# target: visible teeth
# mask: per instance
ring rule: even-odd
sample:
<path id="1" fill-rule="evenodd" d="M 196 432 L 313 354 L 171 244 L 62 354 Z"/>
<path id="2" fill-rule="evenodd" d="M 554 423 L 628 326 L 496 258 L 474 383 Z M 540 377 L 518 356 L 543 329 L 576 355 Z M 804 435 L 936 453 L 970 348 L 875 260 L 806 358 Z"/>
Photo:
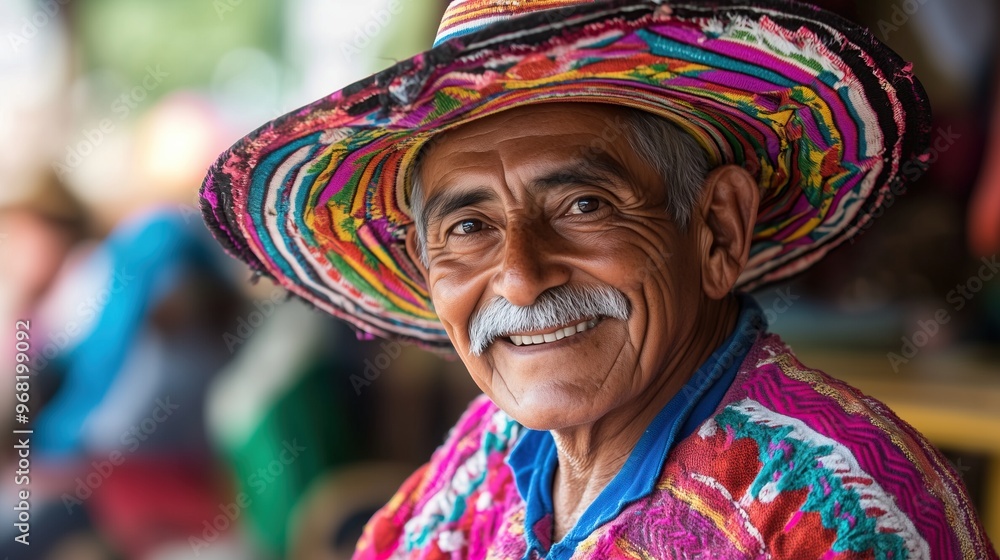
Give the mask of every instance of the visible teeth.
<path id="1" fill-rule="evenodd" d="M 588 321 L 584 321 L 578 324 L 559 329 L 551 333 L 547 333 L 539 335 L 509 335 L 510 341 L 517 346 L 522 346 L 540 344 L 554 342 L 587 330 L 595 327 L 598 321 L 596 318 Z"/>

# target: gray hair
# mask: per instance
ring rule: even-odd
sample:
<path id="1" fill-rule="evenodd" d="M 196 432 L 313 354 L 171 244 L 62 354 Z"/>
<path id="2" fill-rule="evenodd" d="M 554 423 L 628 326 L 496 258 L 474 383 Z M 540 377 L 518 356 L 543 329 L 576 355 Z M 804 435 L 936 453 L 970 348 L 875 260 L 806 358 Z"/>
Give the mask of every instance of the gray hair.
<path id="1" fill-rule="evenodd" d="M 701 193 L 702 186 L 709 170 L 709 160 L 705 151 L 692 136 L 665 118 L 638 109 L 623 108 L 625 115 L 622 121 L 623 133 L 631 148 L 658 173 L 669 193 L 667 200 L 667 210 L 682 231 L 686 231 Z M 427 232 L 422 213 L 424 202 L 420 173 L 423 151 L 418 157 L 411 171 L 410 204 L 417 233 L 418 249 L 424 266 L 429 264 L 426 248 Z"/>

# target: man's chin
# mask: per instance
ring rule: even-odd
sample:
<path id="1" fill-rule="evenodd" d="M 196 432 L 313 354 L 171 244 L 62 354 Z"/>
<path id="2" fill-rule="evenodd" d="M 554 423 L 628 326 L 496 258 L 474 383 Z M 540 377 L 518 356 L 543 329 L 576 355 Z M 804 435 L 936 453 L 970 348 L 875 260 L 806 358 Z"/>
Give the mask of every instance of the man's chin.
<path id="1" fill-rule="evenodd" d="M 515 401 L 509 394 L 504 398 L 494 398 L 494 402 L 505 412 L 520 424 L 533 430 L 548 431 L 564 429 L 592 423 L 600 419 L 601 413 L 594 408 L 593 398 L 587 399 L 569 395 L 560 392 L 539 388 L 521 393 Z"/>

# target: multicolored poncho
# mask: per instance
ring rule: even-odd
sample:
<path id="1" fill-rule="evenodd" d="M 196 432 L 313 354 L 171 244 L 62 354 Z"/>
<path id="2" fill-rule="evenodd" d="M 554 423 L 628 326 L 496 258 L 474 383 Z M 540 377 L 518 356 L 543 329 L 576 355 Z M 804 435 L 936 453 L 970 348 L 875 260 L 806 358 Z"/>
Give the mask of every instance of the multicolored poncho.
<path id="1" fill-rule="evenodd" d="M 713 415 L 671 449 L 652 493 L 624 507 L 618 517 L 598 527 L 570 553 L 571 559 L 894 559 L 997 559 L 958 476 L 933 445 L 879 402 L 818 371 L 805 368 L 776 335 L 758 336 Z M 357 548 L 356 559 L 416 558 L 519 559 L 527 557 L 526 508 L 507 460 L 514 443 L 526 431 L 485 397 L 475 400 L 430 462 L 409 478 L 395 497 L 371 520 Z"/>

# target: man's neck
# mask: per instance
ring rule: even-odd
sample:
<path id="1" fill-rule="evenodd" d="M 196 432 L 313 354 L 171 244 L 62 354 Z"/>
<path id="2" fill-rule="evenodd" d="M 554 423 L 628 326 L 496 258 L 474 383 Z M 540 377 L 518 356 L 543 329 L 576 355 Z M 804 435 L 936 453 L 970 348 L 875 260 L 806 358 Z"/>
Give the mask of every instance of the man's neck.
<path id="1" fill-rule="evenodd" d="M 593 424 L 552 431 L 558 454 L 558 464 L 553 483 L 554 522 L 553 527 L 553 542 L 559 542 L 574 525 L 583 513 L 621 469 L 645 430 L 656 416 L 690 379 L 693 374 L 726 339 L 734 330 L 739 312 L 739 302 L 734 296 L 730 296 L 719 301 L 709 301 L 704 308 L 695 331 L 686 340 L 679 343 L 672 360 L 643 395 L 611 412 Z"/>

